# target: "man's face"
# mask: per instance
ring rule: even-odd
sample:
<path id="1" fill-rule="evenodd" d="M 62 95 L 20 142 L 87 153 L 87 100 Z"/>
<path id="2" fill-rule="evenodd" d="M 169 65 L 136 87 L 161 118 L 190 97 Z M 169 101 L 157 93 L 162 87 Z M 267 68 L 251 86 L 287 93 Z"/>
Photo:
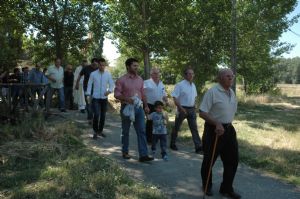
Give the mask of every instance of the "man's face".
<path id="1" fill-rule="evenodd" d="M 222 74 L 221 78 L 221 82 L 220 82 L 223 87 L 228 88 L 232 86 L 234 78 L 233 72 L 230 70 L 226 71 L 225 70 L 224 74 Z"/>
<path id="2" fill-rule="evenodd" d="M 159 70 L 155 70 L 157 69 L 153 70 L 151 74 L 151 78 L 155 81 L 159 81 L 160 77 L 160 73 Z"/>
<path id="3" fill-rule="evenodd" d="M 135 74 L 136 75 L 138 71 L 139 63 L 137 62 L 133 62 L 128 68 L 128 72 L 132 74 Z"/>
<path id="4" fill-rule="evenodd" d="M 185 74 L 185 79 L 188 81 L 192 82 L 192 81 L 194 77 L 194 71 L 192 69 L 188 69 Z"/>
<path id="5" fill-rule="evenodd" d="M 91 64 L 94 69 L 98 68 L 99 65 L 97 61 L 95 61 Z"/>
<path id="6" fill-rule="evenodd" d="M 105 69 L 106 63 L 104 62 L 99 62 L 99 70 L 103 72 Z"/>
<path id="7" fill-rule="evenodd" d="M 61 67 L 61 60 L 60 59 L 56 59 L 55 64 L 55 66 L 59 67 L 60 65 Z"/>

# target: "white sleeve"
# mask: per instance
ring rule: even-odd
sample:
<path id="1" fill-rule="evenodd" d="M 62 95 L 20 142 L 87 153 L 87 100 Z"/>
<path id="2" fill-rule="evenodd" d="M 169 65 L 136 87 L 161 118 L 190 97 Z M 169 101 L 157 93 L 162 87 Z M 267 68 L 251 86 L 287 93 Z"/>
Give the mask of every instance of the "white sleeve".
<path id="1" fill-rule="evenodd" d="M 213 90 L 208 90 L 205 94 L 200 105 L 199 111 L 200 109 L 200 111 L 208 113 L 210 110 L 212 106 L 213 102 L 213 92 L 210 92 Z"/>
<path id="2" fill-rule="evenodd" d="M 180 95 L 180 84 L 176 84 L 174 89 L 172 93 L 171 94 L 172 97 L 178 98 Z"/>

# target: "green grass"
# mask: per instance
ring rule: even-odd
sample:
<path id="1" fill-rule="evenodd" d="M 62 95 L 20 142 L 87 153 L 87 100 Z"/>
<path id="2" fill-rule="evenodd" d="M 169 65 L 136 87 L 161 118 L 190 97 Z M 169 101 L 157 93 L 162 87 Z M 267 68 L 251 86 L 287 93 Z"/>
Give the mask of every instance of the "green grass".
<path id="1" fill-rule="evenodd" d="M 262 95 L 256 96 L 248 96 L 238 95 L 239 101 L 238 111 L 234 121 L 234 125 L 237 131 L 237 135 L 239 143 L 240 161 L 254 168 L 258 169 L 295 185 L 300 185 L 300 99 L 300 91 L 297 96 L 294 90 L 300 90 L 300 86 L 292 85 L 280 85 L 284 90 L 283 95 L 279 96 Z M 179 133 L 179 142 L 193 146 L 190 132 L 185 120 Z M 197 122 L 200 135 L 202 135 L 203 129 L 203 120 L 198 117 Z M 174 123 L 174 113 L 170 113 L 170 116 L 169 133 Z"/>
<path id="2" fill-rule="evenodd" d="M 27 121 L 27 125 L 20 125 L 23 129 L 6 126 L 0 136 L 0 198 L 8 198 L 12 199 L 29 198 L 57 199 L 58 198 L 91 198 L 114 199 L 136 199 L 140 198 L 151 199 L 160 199 L 165 198 L 161 192 L 155 187 L 138 183 L 128 177 L 124 170 L 112 160 L 101 156 L 84 145 L 79 137 L 81 133 L 73 122 L 65 122 L 55 125 L 46 125 L 41 123 L 35 127 L 30 127 L 33 121 Z M 14 136 L 7 136 L 12 131 Z M 28 133 L 22 133 L 23 131 Z"/>

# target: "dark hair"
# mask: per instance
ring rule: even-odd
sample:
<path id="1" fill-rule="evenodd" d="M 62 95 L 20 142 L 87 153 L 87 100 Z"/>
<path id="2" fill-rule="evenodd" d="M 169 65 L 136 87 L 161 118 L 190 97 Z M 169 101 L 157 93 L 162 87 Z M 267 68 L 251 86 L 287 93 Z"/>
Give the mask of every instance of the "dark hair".
<path id="1" fill-rule="evenodd" d="M 139 62 L 137 59 L 133 58 L 128 58 L 125 62 L 125 64 L 126 68 L 130 66 L 132 66 L 130 65 L 134 62 Z"/>
<path id="2" fill-rule="evenodd" d="M 96 62 L 98 62 L 98 58 L 92 58 L 91 63 Z"/>
<path id="3" fill-rule="evenodd" d="M 154 105 L 154 109 L 155 108 L 159 106 L 164 106 L 163 102 L 159 101 L 155 101 Z"/>
<path id="4" fill-rule="evenodd" d="M 194 72 L 193 68 L 189 67 L 188 67 L 186 68 L 185 68 L 183 72 L 185 76 L 186 75 L 187 75 L 188 70 L 193 70 Z"/>
<path id="5" fill-rule="evenodd" d="M 98 61 L 99 62 L 105 62 L 107 61 L 103 58 L 99 58 Z"/>
<path id="6" fill-rule="evenodd" d="M 19 68 L 15 67 L 17 68 L 14 68 L 13 72 L 16 73 L 16 72 L 20 72 Z"/>

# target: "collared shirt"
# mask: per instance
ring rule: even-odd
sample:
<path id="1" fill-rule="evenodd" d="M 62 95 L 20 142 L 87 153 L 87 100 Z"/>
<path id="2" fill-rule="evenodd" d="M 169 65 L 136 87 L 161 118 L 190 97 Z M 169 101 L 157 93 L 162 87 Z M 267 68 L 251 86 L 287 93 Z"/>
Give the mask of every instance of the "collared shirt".
<path id="1" fill-rule="evenodd" d="M 116 84 L 114 92 L 114 96 L 117 97 L 122 96 L 127 97 L 131 97 L 135 95 L 136 95 L 141 99 L 143 99 L 144 93 L 144 84 L 143 80 L 140 76 L 127 73 L 121 77 L 116 81 Z"/>
<path id="2" fill-rule="evenodd" d="M 166 96 L 165 88 L 162 82 L 160 80 L 158 84 L 155 83 L 152 78 L 149 79 L 144 81 L 144 87 L 145 95 L 147 98 L 147 103 L 154 105 L 155 102 L 158 101 L 163 101 L 163 97 Z"/>
<path id="3" fill-rule="evenodd" d="M 46 73 L 46 76 L 50 76 L 56 80 L 56 82 L 54 82 L 49 79 L 50 85 L 53 88 L 62 88 L 64 86 L 63 83 L 64 75 L 64 71 L 62 67 L 60 65 L 58 68 L 54 65 L 50 66 L 49 66 Z"/>
<path id="4" fill-rule="evenodd" d="M 44 79 L 43 75 L 44 77 L 44 75 L 42 71 L 38 70 L 35 68 L 33 68 L 29 73 L 29 81 L 32 83 L 41 84 L 39 83 L 44 83 L 43 81 Z"/>
<path id="5" fill-rule="evenodd" d="M 194 83 L 190 83 L 190 82 L 186 80 L 182 80 L 182 81 L 176 84 L 174 89 L 172 93 L 171 92 L 171 96 L 176 98 L 182 107 L 183 106 L 190 107 L 194 107 L 195 105 L 195 100 L 197 96 L 197 91 L 195 86 Z"/>
<path id="6" fill-rule="evenodd" d="M 93 95 L 92 93 L 93 98 L 98 99 L 105 99 L 108 97 L 104 95 L 106 91 L 108 91 L 112 92 L 114 88 L 114 82 L 111 75 L 108 71 L 101 72 L 98 70 L 91 73 L 89 78 L 88 85 L 86 93 L 86 95 L 90 95 L 93 88 Z"/>
<path id="7" fill-rule="evenodd" d="M 207 91 L 204 96 L 202 102 L 200 106 L 200 111 L 202 111 L 208 113 L 212 118 L 221 123 L 231 123 L 237 110 L 237 102 L 236 97 L 232 89 L 229 90 L 229 94 L 220 84 L 217 84 Z"/>

